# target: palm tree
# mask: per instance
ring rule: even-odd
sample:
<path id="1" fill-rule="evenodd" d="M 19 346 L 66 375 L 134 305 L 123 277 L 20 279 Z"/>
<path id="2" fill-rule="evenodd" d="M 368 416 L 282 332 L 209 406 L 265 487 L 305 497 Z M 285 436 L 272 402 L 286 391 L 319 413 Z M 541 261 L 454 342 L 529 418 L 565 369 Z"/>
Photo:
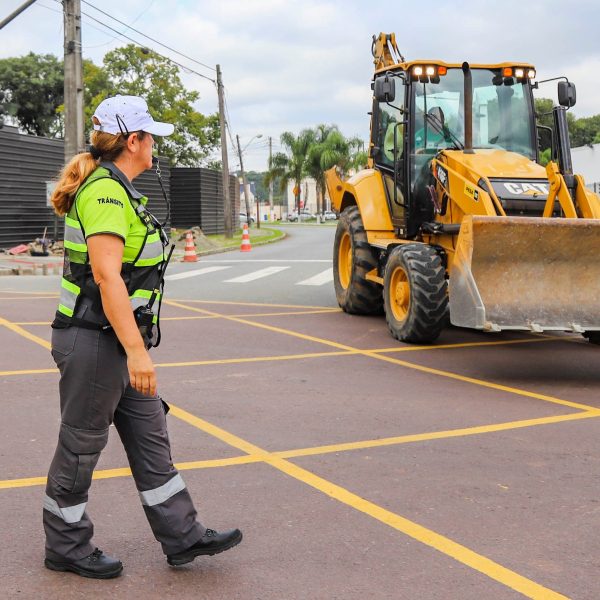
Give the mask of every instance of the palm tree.
<path id="1" fill-rule="evenodd" d="M 317 190 L 317 205 L 324 211 L 324 200 L 326 188 L 325 171 L 336 165 L 344 176 L 351 170 L 356 171 L 366 166 L 367 156 L 365 152 L 361 150 L 363 143 L 361 139 L 356 137 L 346 138 L 335 125 L 330 126 L 320 125 L 315 130 L 315 142 L 309 151 L 307 166 L 308 173 L 315 179 Z"/>
<path id="2" fill-rule="evenodd" d="M 332 132 L 338 131 L 335 125 L 330 126 L 323 124 L 319 124 L 314 131 L 314 141 L 308 152 L 306 168 L 307 174 L 315 180 L 316 187 L 317 209 L 317 214 L 322 214 L 324 207 L 325 188 L 326 188 L 324 172 L 334 164 L 329 164 L 332 159 L 331 151 L 332 151 L 331 145 L 327 141 Z"/>
<path id="3" fill-rule="evenodd" d="M 286 189 L 289 181 L 294 181 L 295 206 L 299 215 L 300 209 L 300 188 L 302 180 L 306 174 L 307 158 L 309 150 L 314 142 L 314 131 L 311 129 L 304 129 L 296 136 L 291 132 L 285 132 L 281 134 L 280 139 L 282 145 L 286 151 L 273 154 L 268 171 L 264 180 L 266 185 L 278 178 L 280 179 L 282 191 Z"/>

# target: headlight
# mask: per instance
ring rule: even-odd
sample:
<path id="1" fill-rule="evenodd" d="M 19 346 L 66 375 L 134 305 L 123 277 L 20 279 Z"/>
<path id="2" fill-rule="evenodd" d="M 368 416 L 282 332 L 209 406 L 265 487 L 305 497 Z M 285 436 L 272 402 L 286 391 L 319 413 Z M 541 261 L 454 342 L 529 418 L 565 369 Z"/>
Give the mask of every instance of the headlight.
<path id="1" fill-rule="evenodd" d="M 531 79 L 535 79 L 536 75 L 536 71 L 533 69 L 529 69 L 527 73 L 528 78 Z"/>
<path id="2" fill-rule="evenodd" d="M 521 79 L 524 78 L 525 74 L 524 69 L 522 68 L 516 68 L 515 71 L 515 76 L 517 79 Z"/>
<path id="3" fill-rule="evenodd" d="M 435 67 L 433 66 L 427 66 L 425 69 L 425 71 L 426 75 L 431 77 L 435 75 Z"/>
<path id="4" fill-rule="evenodd" d="M 423 67 L 421 66 L 416 66 L 414 67 L 413 68 L 413 75 L 419 77 L 423 75 Z"/>

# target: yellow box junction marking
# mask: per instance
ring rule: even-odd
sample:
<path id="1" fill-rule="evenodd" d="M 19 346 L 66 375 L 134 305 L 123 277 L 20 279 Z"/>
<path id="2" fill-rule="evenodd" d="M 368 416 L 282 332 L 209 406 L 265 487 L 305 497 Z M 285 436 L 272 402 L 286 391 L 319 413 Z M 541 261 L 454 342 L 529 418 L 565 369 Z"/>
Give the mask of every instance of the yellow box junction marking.
<path id="1" fill-rule="evenodd" d="M 448 538 L 377 505 L 276 455 L 268 452 L 178 407 L 171 405 L 171 412 L 177 417 L 224 442 L 253 456 L 260 456 L 270 466 L 359 511 L 468 566 L 530 598 L 553 600 L 566 600 L 567 597 L 532 581 Z"/>
<path id="2" fill-rule="evenodd" d="M 0 318 L 0 324 L 25 338 L 38 344 L 42 346 L 47 349 L 51 348 L 50 342 L 31 333 L 19 326 L 1 317 Z"/>
<path id="3" fill-rule="evenodd" d="M 285 459 L 328 454 L 437 440 L 450 439 L 518 429 L 600 417 L 600 410 L 546 417 L 448 430 L 405 435 L 371 440 L 366 440 L 271 452 L 268 456 L 274 456 Z M 199 461 L 191 461 L 174 464 L 180 470 L 193 470 L 209 468 L 232 466 L 265 462 L 265 454 L 258 455 L 249 454 L 222 459 L 210 459 Z M 0 489 L 16 488 L 43 485 L 47 482 L 45 477 L 25 478 L 0 480 Z M 131 475 L 129 468 L 119 468 L 94 471 L 93 479 L 106 479 Z"/>
<path id="4" fill-rule="evenodd" d="M 373 352 L 369 350 L 362 350 L 333 341 L 261 323 L 258 323 L 241 318 L 225 315 L 220 315 L 223 319 L 245 324 L 270 331 L 329 346 L 339 350 L 350 351 L 379 360 L 406 367 L 411 369 L 460 381 L 509 393 L 541 400 L 548 402 L 582 410 L 597 410 L 592 406 L 568 401 L 546 395 L 528 391 L 450 372 L 423 366 Z M 189 306 L 174 301 L 164 300 L 166 304 L 205 314 L 219 314 L 207 310 Z"/>
<path id="5" fill-rule="evenodd" d="M 173 405 L 172 414 L 224 442 L 247 453 L 249 462 L 262 461 L 298 480 L 388 525 L 523 594 L 531 598 L 567 598 L 540 585 L 447 538 L 366 500 L 272 453 L 267 452 L 252 444 Z M 562 405 L 580 408 L 589 412 L 579 415 L 565 415 L 563 420 L 597 416 L 600 412 L 593 407 L 521 390 L 418 365 L 380 355 L 368 350 L 364 351 L 331 341 L 272 326 L 252 322 L 238 317 L 223 315 L 167 301 L 168 304 L 234 321 L 335 347 L 344 351 L 369 356 L 418 370 L 543 400 Z M 0 324 L 41 345 L 48 348 L 49 343 L 0 317 Z M 30 485 L 39 485 L 43 477 L 2 482 L 8 487 L 21 487 L 31 481 Z M 129 469 L 116 469 L 98 474 L 98 479 L 114 476 L 127 476 Z M 480 433 L 493 430 L 501 425 L 478 427 Z M 235 464 L 241 457 L 223 459 Z M 558 417 L 549 417 L 554 423 Z M 207 461 L 198 461 L 198 465 Z"/>

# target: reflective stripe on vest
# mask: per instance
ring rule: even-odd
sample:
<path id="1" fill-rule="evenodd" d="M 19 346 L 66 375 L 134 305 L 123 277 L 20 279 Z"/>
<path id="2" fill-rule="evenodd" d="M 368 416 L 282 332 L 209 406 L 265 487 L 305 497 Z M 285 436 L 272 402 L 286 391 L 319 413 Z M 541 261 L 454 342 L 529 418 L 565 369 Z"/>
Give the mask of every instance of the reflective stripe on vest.
<path id="1" fill-rule="evenodd" d="M 148 266 L 152 266 L 159 263 L 164 259 L 163 254 L 163 246 L 158 232 L 155 232 L 148 235 L 142 251 L 133 265 L 139 267 Z"/>
<path id="2" fill-rule="evenodd" d="M 73 283 L 72 283 L 63 277 L 61 283 L 61 291 L 58 310 L 62 313 L 69 317 L 72 317 L 75 307 L 77 299 L 80 293 L 80 287 Z"/>
<path id="3" fill-rule="evenodd" d="M 79 221 L 78 221 L 67 216 L 65 216 L 65 224 L 64 247 L 81 253 L 87 253 L 87 246 Z"/>
<path id="4" fill-rule="evenodd" d="M 75 208 L 73 212 L 74 216 L 65 215 L 65 227 L 64 244 L 66 257 L 65 268 L 61 284 L 61 293 L 59 302 L 58 311 L 67 317 L 73 317 L 83 282 L 76 273 L 81 269 L 75 265 L 89 266 L 88 249 L 83 230 Z M 136 260 L 132 265 L 133 269 L 139 268 L 158 267 L 164 260 L 164 248 L 159 233 L 144 215 L 147 211 L 144 205 L 135 200 L 134 211 L 146 226 L 147 234 Z M 133 290 L 129 289 L 132 310 L 146 305 L 152 294 L 152 290 L 141 289 Z M 160 294 L 157 293 L 156 301 L 152 308 L 155 315 L 154 320 L 156 324 Z M 102 175 L 98 177 L 91 176 L 86 185 L 106 176 Z M 77 192 L 78 196 L 85 185 Z"/>

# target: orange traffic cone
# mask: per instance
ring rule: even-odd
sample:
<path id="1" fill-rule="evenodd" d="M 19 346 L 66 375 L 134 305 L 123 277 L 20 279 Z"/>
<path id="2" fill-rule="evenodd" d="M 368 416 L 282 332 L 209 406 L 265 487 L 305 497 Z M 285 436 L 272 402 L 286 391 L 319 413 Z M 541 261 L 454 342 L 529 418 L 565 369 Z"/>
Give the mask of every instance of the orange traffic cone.
<path id="1" fill-rule="evenodd" d="M 249 235 L 248 224 L 244 222 L 243 226 L 243 230 L 241 246 L 240 250 L 243 252 L 247 252 L 251 251 L 251 245 Z"/>
<path id="2" fill-rule="evenodd" d="M 198 258 L 197 257 L 196 250 L 194 242 L 193 234 L 190 230 L 186 234 L 186 241 L 183 262 L 197 262 Z"/>

